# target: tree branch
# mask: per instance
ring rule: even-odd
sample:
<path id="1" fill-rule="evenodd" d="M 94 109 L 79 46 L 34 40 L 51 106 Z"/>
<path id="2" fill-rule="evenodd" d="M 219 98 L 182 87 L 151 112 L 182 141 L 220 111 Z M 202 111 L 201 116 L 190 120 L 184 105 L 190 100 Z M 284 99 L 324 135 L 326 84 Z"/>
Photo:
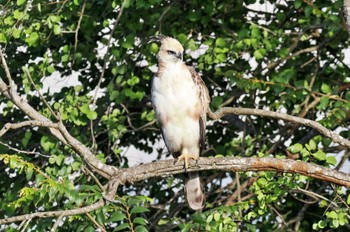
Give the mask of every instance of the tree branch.
<path id="1" fill-rule="evenodd" d="M 196 161 L 191 160 L 190 162 L 191 166 L 186 171 L 189 172 L 211 170 L 215 170 L 235 172 L 238 171 L 244 172 L 251 171 L 274 171 L 284 173 L 295 173 L 329 182 L 347 187 L 350 187 L 350 175 L 339 171 L 326 168 L 322 166 L 297 160 L 269 158 L 251 158 L 229 157 L 218 158 L 200 158 Z M 150 178 L 164 176 L 168 176 L 185 172 L 183 163 L 176 160 L 166 160 L 145 164 L 125 169 L 120 169 L 117 176 L 115 176 L 115 181 L 118 181 L 120 185 L 128 182 L 132 183 L 138 181 Z"/>
<path id="2" fill-rule="evenodd" d="M 87 163 L 91 167 L 96 171 L 103 177 L 108 178 L 116 173 L 117 169 L 113 166 L 108 165 L 104 164 L 99 160 L 96 157 L 86 146 L 72 136 L 70 134 L 65 127 L 61 121 L 54 127 L 49 127 L 50 132 L 59 140 L 65 144 L 69 144 Z M 45 124 L 51 125 L 56 124 L 49 119 L 44 116 L 37 111 L 24 99 L 20 97 L 16 90 L 16 86 L 11 77 L 10 72 L 5 59 L 4 54 L 0 48 L 0 56 L 2 65 L 5 71 L 6 75 L 10 83 L 9 87 L 0 76 L 0 91 L 4 96 L 10 100 L 24 113 L 34 121 L 41 121 Z"/>
<path id="3" fill-rule="evenodd" d="M 87 206 L 80 208 L 69 210 L 54 211 L 44 212 L 40 212 L 22 215 L 4 219 L 0 219 L 0 224 L 6 224 L 15 222 L 37 218 L 60 217 L 69 216 L 87 213 L 87 212 L 91 212 L 100 208 L 104 206 L 105 205 L 105 201 L 103 200 L 99 200 L 99 201 L 89 206 Z"/>
<path id="4" fill-rule="evenodd" d="M 29 120 L 31 121 L 26 121 L 15 123 L 6 123 L 2 129 L 0 131 L 0 137 L 2 137 L 8 130 L 12 129 L 16 129 L 28 126 L 49 127 L 47 128 L 58 128 L 58 125 L 54 123 L 50 122 L 46 122 L 37 120 Z"/>
<path id="5" fill-rule="evenodd" d="M 109 184 L 116 186 L 130 182 L 131 183 L 155 177 L 164 177 L 185 172 L 189 172 L 211 170 L 216 170 L 233 172 L 262 171 L 274 171 L 284 173 L 290 173 L 299 174 L 350 188 L 350 175 L 336 170 L 329 169 L 319 165 L 304 162 L 299 160 L 268 158 L 251 158 L 229 157 L 222 157 L 218 158 L 200 158 L 196 161 L 190 160 L 190 166 L 186 171 L 184 168 L 184 163 L 175 159 L 169 160 L 165 160 L 152 163 L 143 164 L 136 167 L 132 167 L 118 170 L 118 174 L 110 178 Z M 104 206 L 105 202 L 101 200 L 92 205 L 81 208 L 70 210 L 44 212 L 28 214 L 4 219 L 0 219 L 0 224 L 4 224 L 36 218 L 42 218 L 62 216 L 70 216 L 93 211 Z M 110 192 L 110 197 L 115 197 L 115 192 Z"/>
<path id="6" fill-rule="evenodd" d="M 276 112 L 265 110 L 249 108 L 238 108 L 224 107 L 215 112 L 211 112 L 210 108 L 208 113 L 210 118 L 214 119 L 218 119 L 224 116 L 229 114 L 242 115 L 251 115 L 267 117 L 283 120 L 313 128 L 325 136 L 329 138 L 334 142 L 344 146 L 350 149 L 350 141 L 346 139 L 334 132 L 326 128 L 320 124 L 312 120 L 307 119 Z"/>
<path id="7" fill-rule="evenodd" d="M 344 9 L 345 19 L 347 26 L 348 31 L 350 34 L 350 0 L 344 0 Z"/>

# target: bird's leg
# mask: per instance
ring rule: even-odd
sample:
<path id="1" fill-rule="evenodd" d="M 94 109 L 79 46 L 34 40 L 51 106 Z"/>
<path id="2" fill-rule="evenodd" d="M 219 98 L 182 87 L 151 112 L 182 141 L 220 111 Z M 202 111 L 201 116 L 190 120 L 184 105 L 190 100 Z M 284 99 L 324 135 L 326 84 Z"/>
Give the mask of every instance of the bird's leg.
<path id="1" fill-rule="evenodd" d="M 183 154 L 179 156 L 178 159 L 179 160 L 184 160 L 185 165 L 185 169 L 188 169 L 188 163 L 189 159 L 192 159 L 197 160 L 198 158 L 198 156 L 190 154 Z"/>

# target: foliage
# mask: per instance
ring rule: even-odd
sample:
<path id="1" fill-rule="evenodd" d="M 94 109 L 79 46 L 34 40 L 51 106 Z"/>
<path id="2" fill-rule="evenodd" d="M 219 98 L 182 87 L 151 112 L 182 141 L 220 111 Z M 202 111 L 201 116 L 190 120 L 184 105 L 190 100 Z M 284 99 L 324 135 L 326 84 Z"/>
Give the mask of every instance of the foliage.
<path id="1" fill-rule="evenodd" d="M 350 103 L 349 80 L 350 72 L 349 63 L 344 63 L 345 49 L 349 47 L 348 35 L 344 27 L 341 9 L 343 1 L 259 1 L 254 0 L 226 1 L 177 1 L 143 0 L 134 1 L 80 0 L 66 1 L 23 0 L 11 1 L 0 2 L 0 45 L 4 52 L 12 76 L 21 96 L 43 115 L 55 121 L 55 116 L 45 104 L 43 98 L 54 112 L 58 113 L 72 135 L 92 150 L 98 159 L 117 168 L 129 167 L 129 161 L 124 151 L 134 147 L 141 157 L 152 153 L 164 158 L 168 156 L 165 147 L 155 147 L 161 137 L 154 120 L 154 114 L 150 102 L 150 86 L 158 45 L 154 43 L 147 44 L 147 37 L 159 33 L 177 38 L 186 48 L 185 62 L 195 66 L 209 88 L 213 111 L 224 105 L 268 109 L 318 121 L 328 128 L 340 132 L 346 138 L 350 138 L 348 126 Z M 205 180 L 206 206 L 203 212 L 191 212 L 185 204 L 180 176 L 163 179 L 150 179 L 137 183 L 130 183 L 118 188 L 116 201 L 90 213 L 66 217 L 57 230 L 68 231 L 94 231 L 99 226 L 108 231 L 134 231 L 161 230 L 194 231 L 198 230 L 217 231 L 232 231 L 240 229 L 245 231 L 298 230 L 349 230 L 349 190 L 303 176 L 270 172 L 247 173 L 206 172 L 201 174 Z M 90 205 L 102 199 L 104 179 L 91 173 L 82 159 L 69 147 L 57 141 L 47 129 L 26 127 L 10 131 L 0 138 L 1 204 L 0 219 L 35 212 L 72 209 Z M 208 124 L 208 148 L 202 156 L 270 156 L 278 158 L 287 157 L 339 169 L 344 162 L 348 165 L 348 151 L 320 135 L 312 129 L 262 117 L 233 115 Z M 29 118 L 0 93 L 0 129 L 8 122 L 15 123 Z M 39 231 L 48 231 L 57 219 L 38 218 L 28 221 L 27 227 Z M 15 231 L 19 223 L 0 227 L 6 231 Z M 5 79 L 5 70 L 0 68 L 0 78 Z M 261 9 L 252 8 L 252 4 L 263 4 Z M 46 83 L 51 83 L 49 90 Z"/>

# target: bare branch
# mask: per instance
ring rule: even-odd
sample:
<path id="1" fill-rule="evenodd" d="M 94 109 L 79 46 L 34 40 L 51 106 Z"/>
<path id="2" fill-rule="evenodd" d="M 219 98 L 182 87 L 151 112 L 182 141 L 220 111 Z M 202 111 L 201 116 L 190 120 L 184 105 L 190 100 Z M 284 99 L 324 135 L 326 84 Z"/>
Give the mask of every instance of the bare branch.
<path id="1" fill-rule="evenodd" d="M 65 144 L 69 144 L 80 156 L 82 156 L 89 166 L 90 166 L 103 177 L 108 178 L 116 173 L 117 169 L 113 166 L 108 165 L 104 164 L 99 160 L 96 157 L 88 148 L 79 141 L 70 135 L 61 121 L 57 123 L 57 126 L 49 127 L 52 134 L 58 139 Z M 21 98 L 15 90 L 15 85 L 12 80 L 10 75 L 9 77 L 13 85 L 9 87 L 0 77 L 0 91 L 4 96 L 10 100 L 24 113 L 34 121 L 42 121 L 44 124 L 53 125 L 54 123 L 34 109 L 32 106 L 27 103 L 25 99 Z M 2 62 L 5 72 L 10 74 L 4 58 Z M 0 54 L 2 58 L 4 57 L 2 52 L 0 48 Z"/>
<path id="2" fill-rule="evenodd" d="M 43 102 L 52 115 L 54 116 L 57 121 L 58 119 L 58 117 L 52 109 L 51 107 L 45 99 L 34 82 L 28 69 L 29 68 L 24 67 L 23 70 L 26 74 L 30 81 L 33 86 L 38 94 L 40 98 Z"/>
<path id="3" fill-rule="evenodd" d="M 108 59 L 109 55 L 109 51 L 111 46 L 112 39 L 114 38 L 113 35 L 119 23 L 121 17 L 123 13 L 124 8 L 126 3 L 126 0 L 124 0 L 122 4 L 115 22 L 114 22 L 112 30 L 111 30 L 109 38 L 107 44 L 107 49 L 105 54 L 104 55 L 103 59 L 104 61 L 99 80 L 95 89 L 95 92 L 92 101 L 92 109 L 95 110 L 97 99 L 97 95 L 103 80 L 107 66 Z M 90 130 L 91 128 L 90 134 L 91 132 L 92 146 L 91 146 L 93 149 L 96 143 L 94 135 L 94 131 L 93 122 L 94 121 L 90 120 Z"/>
<path id="4" fill-rule="evenodd" d="M 44 127 L 53 128 L 58 128 L 58 125 L 54 123 L 48 121 L 48 122 L 41 121 L 37 120 L 32 120 L 28 121 L 25 121 L 17 123 L 6 123 L 2 129 L 0 131 L 0 137 L 2 137 L 8 130 L 13 129 L 18 129 L 23 127 L 32 126 Z"/>
<path id="5" fill-rule="evenodd" d="M 232 172 L 241 171 L 245 172 L 250 171 L 274 171 L 284 173 L 295 173 L 329 182 L 347 187 L 350 187 L 350 175 L 339 171 L 326 168 L 322 166 L 297 160 L 269 158 L 251 158 L 229 157 L 222 157 L 218 158 L 201 158 L 197 161 L 190 160 L 191 164 L 187 171 L 190 172 L 196 171 L 215 170 L 228 171 Z M 115 176 L 115 180 L 120 184 L 124 184 L 126 182 L 134 182 L 150 178 L 162 176 L 168 176 L 185 172 L 184 171 L 183 162 L 179 162 L 176 160 L 166 160 L 140 165 L 136 168 L 134 167 L 119 170 L 117 176 Z"/>
<path id="6" fill-rule="evenodd" d="M 42 156 L 48 158 L 50 158 L 50 156 L 39 153 L 41 152 L 36 152 L 35 149 L 32 151 L 21 150 L 13 147 L 7 144 L 0 141 L 0 144 L 6 147 L 11 150 L 15 151 L 15 152 L 24 154 L 33 155 L 37 155 Z"/>
<path id="7" fill-rule="evenodd" d="M 247 108 L 236 108 L 224 107 L 215 112 L 211 112 L 210 108 L 208 113 L 210 118 L 214 119 L 218 119 L 224 116 L 229 114 L 242 115 L 252 115 L 268 117 L 283 120 L 313 128 L 325 136 L 329 138 L 334 142 L 344 146 L 350 149 L 350 141 L 346 139 L 334 132 L 326 128 L 320 124 L 312 120 L 307 119 L 289 115 L 287 114 L 270 111 L 266 110 Z"/>
<path id="8" fill-rule="evenodd" d="M 190 167 L 185 171 L 189 172 L 211 170 L 216 170 L 234 172 L 241 171 L 245 172 L 250 171 L 274 171 L 284 173 L 290 173 L 299 174 L 332 183 L 344 186 L 350 188 L 350 175 L 342 172 L 314 164 L 288 159 L 264 158 L 250 158 L 228 157 L 221 157 L 219 158 L 201 158 L 197 161 L 190 160 Z M 113 203 L 112 199 L 115 195 L 115 191 L 118 185 L 128 182 L 132 183 L 150 178 L 168 176 L 185 172 L 184 166 L 183 162 L 179 162 L 176 160 L 164 160 L 156 162 L 145 164 L 134 167 L 119 170 L 117 175 L 110 178 L 109 184 L 112 185 L 109 190 L 108 196 Z M 105 205 L 105 201 L 101 200 L 92 205 L 76 209 L 70 210 L 44 212 L 28 214 L 4 219 L 0 219 L 0 224 L 4 224 L 36 218 L 66 216 L 70 216 L 90 212 L 102 207 Z"/>
<path id="9" fill-rule="evenodd" d="M 85 213 L 94 211 L 104 206 L 105 205 L 105 201 L 103 200 L 99 200 L 99 201 L 89 206 L 87 206 L 80 208 L 69 210 L 52 211 L 46 212 L 39 212 L 28 214 L 13 217 L 4 219 L 0 219 L 0 224 L 6 224 L 15 222 L 19 221 L 28 220 L 35 218 L 39 218 L 58 217 L 71 216 Z"/>

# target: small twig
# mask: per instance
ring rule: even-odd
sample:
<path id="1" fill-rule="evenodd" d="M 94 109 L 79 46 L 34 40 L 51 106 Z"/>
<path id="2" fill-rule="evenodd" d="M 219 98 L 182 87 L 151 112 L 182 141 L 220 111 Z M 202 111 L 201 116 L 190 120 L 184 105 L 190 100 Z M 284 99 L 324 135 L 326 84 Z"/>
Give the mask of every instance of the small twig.
<path id="1" fill-rule="evenodd" d="M 126 0 L 124 0 L 122 4 L 118 15 L 112 29 L 110 33 L 110 36 L 107 43 L 107 49 L 105 54 L 104 55 L 103 59 L 104 61 L 100 76 L 98 82 L 96 86 L 95 91 L 92 102 L 92 109 L 95 110 L 97 98 L 97 95 L 104 77 L 106 68 L 107 66 L 107 62 L 109 54 L 110 45 L 115 31 L 122 15 L 126 2 Z M 90 127 L 92 143 L 91 147 L 95 147 L 96 142 L 94 134 L 94 129 L 93 122 L 91 119 L 90 123 Z"/>
<path id="2" fill-rule="evenodd" d="M 315 192 L 310 191 L 303 189 L 302 189 L 298 187 L 297 189 L 293 189 L 289 192 L 297 192 L 302 193 L 314 199 L 316 201 L 314 202 L 305 202 L 303 203 L 311 204 L 315 203 L 315 202 L 320 200 L 320 199 L 324 200 L 328 202 L 332 205 L 338 208 L 340 207 L 337 204 L 323 196 L 318 194 Z M 299 198 L 298 200 L 300 200 Z"/>
<path id="3" fill-rule="evenodd" d="M 12 87 L 13 87 L 13 83 L 9 68 L 8 68 L 6 60 L 3 51 L 2 53 L 2 48 L 0 48 L 0 53 L 1 63 L 5 71 L 6 76 L 8 80 L 8 85 L 9 85 L 11 90 L 13 90 Z"/>
<path id="4" fill-rule="evenodd" d="M 267 65 L 265 69 L 269 70 L 273 69 L 279 64 L 282 62 L 290 59 L 304 53 L 307 53 L 318 50 L 320 46 L 312 46 L 298 51 L 281 59 L 278 60 Z"/>
<path id="5" fill-rule="evenodd" d="M 80 13 L 80 16 L 78 21 L 77 26 L 74 32 L 75 34 L 74 50 L 73 63 L 75 62 L 76 55 L 77 51 L 78 41 L 79 32 L 81 23 L 84 15 L 86 3 L 86 0 L 84 0 L 82 7 L 82 9 Z"/>
<path id="6" fill-rule="evenodd" d="M 82 165 L 82 169 L 84 173 L 85 172 L 92 177 L 95 182 L 103 192 L 105 188 L 105 186 L 104 188 L 98 179 L 89 169 L 89 168 L 84 165 L 83 167 Z"/>
<path id="7" fill-rule="evenodd" d="M 26 74 L 30 81 L 33 86 L 38 94 L 40 98 L 45 105 L 53 116 L 54 116 L 56 120 L 59 120 L 58 116 L 55 114 L 51 107 L 45 99 L 37 87 L 32 78 L 27 67 L 24 67 L 23 70 Z"/>
<path id="8" fill-rule="evenodd" d="M 164 17 L 166 14 L 176 2 L 176 0 L 175 0 L 173 1 L 172 1 L 170 5 L 164 10 L 158 20 L 159 28 L 159 33 L 162 33 L 161 29 L 162 27 L 162 21 Z"/>
<path id="9" fill-rule="evenodd" d="M 59 215 L 50 231 L 51 232 L 55 232 L 57 229 L 59 225 L 62 221 L 63 217 L 63 214 Z"/>
<path id="10" fill-rule="evenodd" d="M 103 232 L 106 232 L 105 228 L 98 223 L 88 212 L 86 213 L 85 213 L 90 220 Z"/>
<path id="11" fill-rule="evenodd" d="M 0 225 L 5 224 L 7 224 L 19 221 L 27 220 L 31 220 L 34 218 L 45 218 L 61 216 L 63 217 L 66 216 L 70 216 L 82 214 L 87 212 L 91 212 L 96 210 L 104 206 L 106 202 L 102 199 L 91 205 L 79 208 L 68 210 L 60 210 L 56 211 L 40 212 L 33 213 L 17 216 L 11 217 L 3 219 L 0 219 Z"/>
<path id="12" fill-rule="evenodd" d="M 237 186 L 237 190 L 238 202 L 241 202 L 241 189 L 240 178 L 239 180 L 240 176 L 238 171 L 237 173 L 236 171 L 235 176 Z M 241 219 L 243 217 L 241 207 L 237 208 L 239 209 L 239 214 Z"/>
<path id="13" fill-rule="evenodd" d="M 136 132 L 144 129 L 156 123 L 156 120 L 153 120 L 149 122 L 140 127 L 136 128 L 135 127 L 131 130 L 126 131 L 130 133 L 131 132 Z"/>
<path id="14" fill-rule="evenodd" d="M 350 141 L 346 139 L 334 132 L 326 128 L 320 124 L 312 120 L 293 116 L 287 114 L 270 111 L 266 110 L 247 108 L 238 108 L 224 107 L 213 113 L 209 108 L 208 113 L 209 117 L 213 119 L 218 119 L 224 116 L 229 114 L 242 115 L 251 115 L 267 117 L 278 119 L 280 119 L 294 123 L 310 127 L 316 130 L 320 133 L 329 138 L 334 142 L 347 147 L 350 148 Z"/>
<path id="15" fill-rule="evenodd" d="M 54 123 L 47 121 L 48 122 L 36 120 L 28 120 L 30 121 L 25 121 L 17 123 L 6 123 L 2 129 L 0 131 L 0 137 L 2 137 L 8 130 L 13 129 L 18 129 L 24 127 L 30 126 L 34 127 L 36 126 L 41 127 L 54 128 L 58 128 L 58 125 Z"/>
<path id="16" fill-rule="evenodd" d="M 28 219 L 27 221 L 26 219 L 25 225 L 24 223 L 22 230 L 21 228 L 21 232 L 25 232 L 27 227 L 28 227 L 28 226 L 32 219 Z"/>
<path id="17" fill-rule="evenodd" d="M 39 152 L 34 151 L 36 150 L 30 151 L 26 151 L 15 148 L 7 144 L 0 141 L 0 144 L 6 147 L 11 150 L 15 151 L 15 152 L 24 154 L 33 155 L 37 155 L 42 156 L 48 158 L 50 158 L 50 156 L 42 154 Z"/>

